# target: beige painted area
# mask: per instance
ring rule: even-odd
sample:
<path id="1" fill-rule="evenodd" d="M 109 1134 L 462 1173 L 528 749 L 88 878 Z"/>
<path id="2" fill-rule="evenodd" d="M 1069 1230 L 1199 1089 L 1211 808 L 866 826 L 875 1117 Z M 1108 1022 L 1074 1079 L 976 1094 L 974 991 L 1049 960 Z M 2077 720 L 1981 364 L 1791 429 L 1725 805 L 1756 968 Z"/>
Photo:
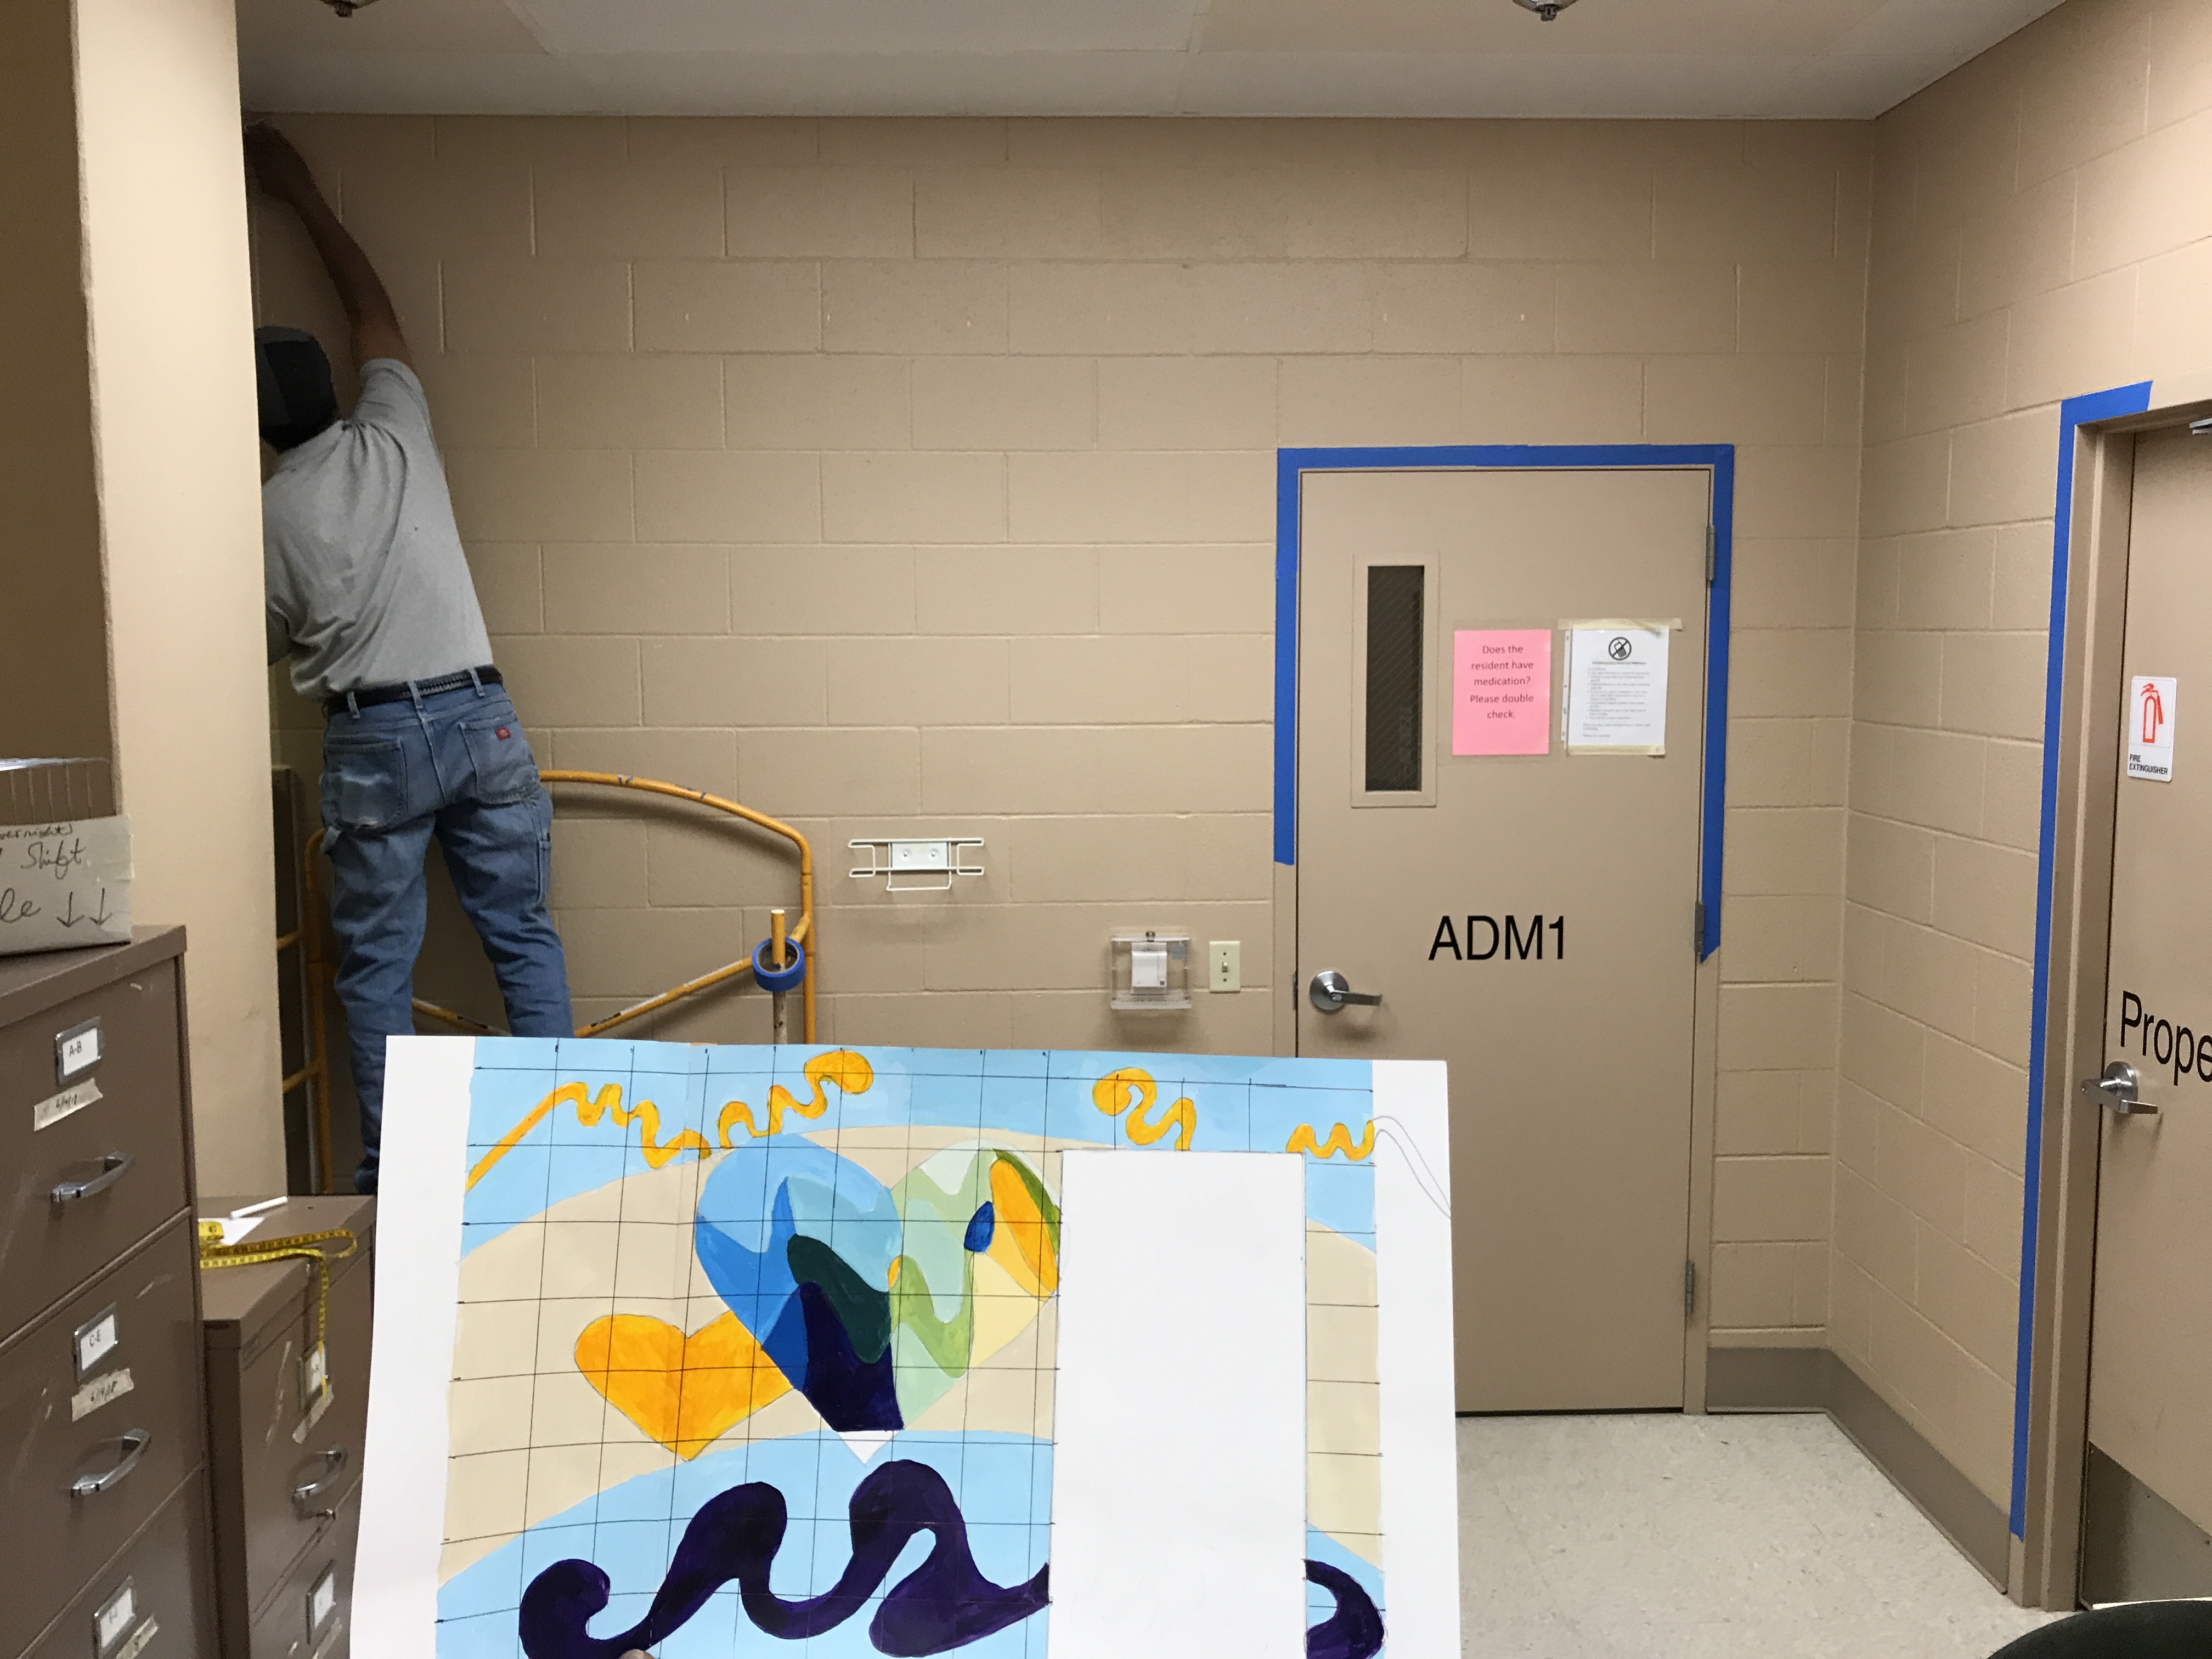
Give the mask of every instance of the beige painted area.
<path id="1" fill-rule="evenodd" d="M 204 1189 L 281 1190 L 283 1173 L 278 1103 L 269 795 L 264 749 L 258 510 L 247 276 L 232 12 L 225 0 L 76 0 L 76 22 L 92 392 L 121 807 L 133 818 L 137 920 L 187 926 L 190 1036 L 198 1168 Z"/>
<path id="2" fill-rule="evenodd" d="M 2212 197 L 2203 183 L 2212 120 L 2212 13 L 2193 0 L 2074 0 L 1877 122 L 1846 912 L 1832 1345 L 1993 1499 L 2008 1496 L 2040 754 L 2058 400 L 2080 393 L 2212 368 Z"/>
<path id="3" fill-rule="evenodd" d="M 732 793 L 815 835 L 823 872 L 823 1035 L 838 1041 L 1271 1050 L 1282 997 L 1270 842 L 1274 447 L 1278 445 L 1734 441 L 1741 448 L 1714 1321 L 1744 1341 L 1817 1341 L 1826 1315 L 1827 1132 L 1835 1051 L 1869 163 L 1863 125 L 491 119 L 286 118 L 388 280 L 422 362 L 496 652 L 546 765 L 633 769 Z M 730 959 L 759 934 L 787 877 L 672 816 L 563 805 L 554 878 L 582 1018 Z M 1108 934 L 1136 925 L 1240 940 L 1246 988 L 1176 1018 L 1114 1017 L 1107 1008 Z M 894 901 L 845 877 L 848 838 L 905 832 L 982 836 L 987 874 L 945 899 Z M 331 306 L 291 226 L 256 212 L 261 316 L 331 329 Z M 489 1013 L 489 981 L 447 915 L 422 978 Z M 763 1000 L 748 992 L 662 1022 L 672 1036 L 760 1039 Z M 318 714 L 278 693 L 277 752 L 313 776 Z"/>
<path id="4" fill-rule="evenodd" d="M 111 746 L 98 505 L 93 471 L 92 426 L 85 372 L 87 324 L 77 210 L 76 117 L 70 10 L 65 5 L 13 5 L 0 12 L 0 64 L 7 64 L 7 94 L 0 102 L 0 385 L 36 391 L 0 398 L 0 525 L 6 526 L 8 603 L 0 608 L 0 755 L 110 755 Z"/>

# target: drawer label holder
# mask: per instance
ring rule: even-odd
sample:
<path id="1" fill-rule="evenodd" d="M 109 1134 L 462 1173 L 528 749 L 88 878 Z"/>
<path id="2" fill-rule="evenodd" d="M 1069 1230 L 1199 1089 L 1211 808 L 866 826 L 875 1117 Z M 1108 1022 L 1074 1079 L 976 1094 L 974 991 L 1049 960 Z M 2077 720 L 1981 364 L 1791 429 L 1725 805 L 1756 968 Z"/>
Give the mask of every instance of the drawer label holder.
<path id="1" fill-rule="evenodd" d="M 116 1307 L 112 1304 L 76 1329 L 73 1340 L 76 1379 L 82 1382 L 96 1370 L 115 1352 L 120 1343 Z"/>
<path id="2" fill-rule="evenodd" d="M 131 1628 L 137 1618 L 134 1582 L 128 1578 L 94 1611 L 94 1652 L 98 1655 L 107 1655 Z"/>
<path id="3" fill-rule="evenodd" d="M 359 1242 L 350 1229 L 337 1229 L 260 1239 L 234 1245 L 222 1243 L 222 1228 L 221 1221 L 203 1221 L 198 1224 L 199 1263 L 202 1272 L 288 1260 L 305 1260 L 313 1264 L 318 1278 L 317 1322 L 314 1352 L 325 1352 L 330 1262 L 352 1255 Z M 320 1369 L 319 1390 L 295 1438 L 299 1440 L 327 1408 L 332 1395 L 326 1364 Z"/>
<path id="4" fill-rule="evenodd" d="M 56 1083 L 64 1085 L 97 1068 L 103 1056 L 101 1019 L 98 1016 L 60 1033 L 56 1037 Z"/>

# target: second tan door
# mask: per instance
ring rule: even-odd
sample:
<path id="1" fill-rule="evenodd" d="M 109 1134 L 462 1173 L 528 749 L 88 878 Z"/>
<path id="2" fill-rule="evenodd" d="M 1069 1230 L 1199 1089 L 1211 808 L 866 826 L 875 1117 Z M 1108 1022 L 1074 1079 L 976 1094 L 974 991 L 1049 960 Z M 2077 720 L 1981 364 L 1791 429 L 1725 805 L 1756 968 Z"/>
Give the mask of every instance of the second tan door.
<path id="1" fill-rule="evenodd" d="M 1700 825 L 1710 475 L 1700 469 L 1309 472 L 1303 481 L 1300 556 L 1297 998 L 1301 1054 L 1444 1059 L 1449 1062 L 1458 1407 L 1466 1413 L 1677 1407 L 1683 1403 L 1697 886 Z M 1563 622 L 1580 619 L 1670 623 L 1663 757 L 1565 752 L 1559 731 Z M 1552 630 L 1547 754 L 1454 757 L 1450 727 L 1451 654 L 1458 631 Z M 1322 1012 L 1308 988 L 1323 969 L 1382 1002 Z"/>
<path id="2" fill-rule="evenodd" d="M 2105 1113 L 2099 1176 L 2088 1434 L 2092 1447 L 2082 1588 L 2094 1601 L 2212 1594 L 2212 888 L 2205 872 L 2212 842 L 2212 443 L 2180 430 L 2137 440 L 2123 662 L 2127 738 L 2171 737 L 2169 776 L 2130 775 L 2124 758 L 2117 793 L 2104 1058 L 2134 1068 L 2141 1111 Z"/>

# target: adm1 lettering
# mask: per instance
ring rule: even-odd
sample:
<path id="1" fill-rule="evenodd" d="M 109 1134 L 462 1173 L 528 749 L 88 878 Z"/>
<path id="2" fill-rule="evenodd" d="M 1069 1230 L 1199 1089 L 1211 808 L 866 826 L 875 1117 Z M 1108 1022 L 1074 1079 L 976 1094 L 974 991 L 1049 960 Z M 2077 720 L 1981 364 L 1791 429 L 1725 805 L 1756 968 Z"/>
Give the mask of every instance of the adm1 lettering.
<path id="1" fill-rule="evenodd" d="M 1566 921 L 1564 916 L 1548 919 L 1540 913 L 1527 919 L 1525 927 L 1521 919 L 1509 915 L 1503 921 L 1486 914 L 1466 915 L 1463 937 L 1452 915 L 1441 917 L 1427 955 L 1431 962 L 1447 953 L 1452 960 L 1475 962 L 1547 959 L 1547 934 L 1551 946 L 1550 959 L 1565 960 Z"/>

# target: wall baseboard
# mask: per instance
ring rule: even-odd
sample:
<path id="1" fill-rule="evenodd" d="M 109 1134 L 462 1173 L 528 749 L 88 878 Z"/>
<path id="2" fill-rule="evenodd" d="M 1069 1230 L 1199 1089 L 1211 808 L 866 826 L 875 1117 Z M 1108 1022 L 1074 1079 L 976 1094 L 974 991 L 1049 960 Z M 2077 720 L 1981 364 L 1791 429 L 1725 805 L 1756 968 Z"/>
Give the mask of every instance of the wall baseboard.
<path id="1" fill-rule="evenodd" d="M 2009 1562 L 2007 1516 L 1838 1357 L 1826 1348 L 1712 1348 L 1708 1356 L 1707 1407 L 1711 1412 L 1824 1412 L 1961 1553 L 2001 1589 L 2006 1589 Z"/>

